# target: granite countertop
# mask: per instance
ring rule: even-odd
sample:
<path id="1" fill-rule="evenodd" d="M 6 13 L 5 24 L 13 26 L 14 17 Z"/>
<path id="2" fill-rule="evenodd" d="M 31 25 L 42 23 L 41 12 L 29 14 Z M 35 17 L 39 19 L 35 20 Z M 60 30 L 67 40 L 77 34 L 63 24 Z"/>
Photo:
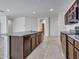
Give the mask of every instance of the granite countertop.
<path id="1" fill-rule="evenodd" d="M 8 34 L 6 33 L 0 33 L 0 36 L 8 36 Z"/>
<path id="2" fill-rule="evenodd" d="M 75 40 L 79 42 L 79 35 L 67 35 L 70 37 Z"/>
<path id="3" fill-rule="evenodd" d="M 23 36 L 32 34 L 37 33 L 39 32 L 35 31 L 27 31 L 25 32 L 18 32 L 7 34 L 4 33 L 0 34 L 0 36 Z"/>
<path id="4" fill-rule="evenodd" d="M 63 33 L 75 40 L 79 42 L 79 34 L 77 34 L 74 32 L 64 31 L 61 33 Z"/>
<path id="5" fill-rule="evenodd" d="M 35 31 L 27 31 L 25 32 L 18 32 L 10 34 L 10 36 L 22 36 L 34 34 L 39 32 Z"/>
<path id="6" fill-rule="evenodd" d="M 69 35 L 78 35 L 74 32 L 66 31 L 62 31 L 62 33 Z"/>

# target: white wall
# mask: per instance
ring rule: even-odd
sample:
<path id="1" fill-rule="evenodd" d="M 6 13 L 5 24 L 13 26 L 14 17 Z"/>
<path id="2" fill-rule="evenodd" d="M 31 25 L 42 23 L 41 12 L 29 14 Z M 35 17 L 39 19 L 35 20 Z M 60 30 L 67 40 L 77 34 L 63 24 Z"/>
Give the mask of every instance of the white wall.
<path id="1" fill-rule="evenodd" d="M 74 27 L 78 24 L 74 25 L 65 25 L 65 21 L 64 16 L 67 11 L 71 6 L 74 2 L 76 0 L 69 0 L 64 6 L 63 4 L 63 8 L 62 6 L 60 13 L 59 11 L 58 20 L 58 33 L 60 36 L 60 32 L 63 31 L 70 31 L 68 30 L 73 29 L 73 27 Z"/>
<path id="2" fill-rule="evenodd" d="M 79 24 L 67 25 L 65 25 L 65 21 L 64 16 L 67 11 L 71 6 L 74 2 L 76 0 L 69 0 L 66 4 L 65 3 L 61 9 L 58 14 L 54 15 L 53 14 L 50 18 L 50 36 L 59 36 L 60 38 L 60 32 L 63 31 L 67 31 L 71 29 L 74 29 L 74 27 L 79 25 Z"/>
<path id="3" fill-rule="evenodd" d="M 29 17 L 20 17 L 13 20 L 13 32 L 17 32 L 30 31 L 39 31 L 38 28 L 38 24 L 39 20 L 38 22 L 37 18 Z"/>
<path id="4" fill-rule="evenodd" d="M 0 16 L 0 20 L 1 26 L 1 33 L 8 33 L 8 18 L 7 20 L 6 16 Z"/>
<path id="5" fill-rule="evenodd" d="M 8 19 L 8 33 L 12 33 L 13 31 L 13 20 L 12 19 Z"/>
<path id="6" fill-rule="evenodd" d="M 55 16 L 50 17 L 50 36 L 58 36 L 58 16 L 57 15 Z"/>
<path id="7" fill-rule="evenodd" d="M 64 15 L 61 11 L 61 13 L 59 13 L 58 18 L 58 36 L 60 36 L 60 32 L 62 31 L 66 31 L 65 24 Z"/>
<path id="8" fill-rule="evenodd" d="M 0 56 L 1 57 L 4 59 L 9 59 L 10 55 L 9 57 L 9 40 L 7 35 L 0 35 L 2 37 L 1 41 L 2 39 L 3 48 L 2 46 L 3 54 L 2 56 Z M 8 20 L 6 16 L 0 16 L 1 29 L 1 34 L 8 34 Z"/>
<path id="9" fill-rule="evenodd" d="M 25 17 L 25 23 L 26 31 L 38 31 L 38 19 L 33 17 Z"/>
<path id="10" fill-rule="evenodd" d="M 45 18 L 45 36 L 50 36 L 50 32 L 49 29 L 50 31 L 49 26 L 49 18 Z"/>
<path id="11" fill-rule="evenodd" d="M 13 32 L 20 32 L 25 31 L 25 17 L 18 17 L 20 18 L 13 19 Z"/>

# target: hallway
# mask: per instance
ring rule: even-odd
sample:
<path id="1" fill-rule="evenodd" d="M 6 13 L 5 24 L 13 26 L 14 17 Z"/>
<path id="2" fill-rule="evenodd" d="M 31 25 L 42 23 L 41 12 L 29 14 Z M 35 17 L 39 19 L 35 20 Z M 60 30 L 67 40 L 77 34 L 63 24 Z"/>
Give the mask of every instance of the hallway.
<path id="1" fill-rule="evenodd" d="M 49 38 L 45 37 L 45 39 L 32 53 L 25 59 L 65 59 L 62 52 L 61 45 L 60 41 L 56 38 L 55 37 L 51 37 Z"/>

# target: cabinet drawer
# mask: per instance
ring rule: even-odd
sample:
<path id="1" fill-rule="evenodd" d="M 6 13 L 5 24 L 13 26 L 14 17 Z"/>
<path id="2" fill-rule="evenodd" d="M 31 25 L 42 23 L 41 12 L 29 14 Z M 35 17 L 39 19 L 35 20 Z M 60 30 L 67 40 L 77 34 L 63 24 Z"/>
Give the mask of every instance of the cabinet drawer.
<path id="1" fill-rule="evenodd" d="M 68 37 L 68 43 L 69 41 L 72 45 L 74 42 L 74 40 L 72 38 Z"/>
<path id="2" fill-rule="evenodd" d="M 79 48 L 79 42 L 75 41 L 75 46 L 78 50 Z"/>
<path id="3" fill-rule="evenodd" d="M 34 50 L 36 45 L 35 44 L 35 36 L 31 37 L 31 40 L 32 50 Z"/>

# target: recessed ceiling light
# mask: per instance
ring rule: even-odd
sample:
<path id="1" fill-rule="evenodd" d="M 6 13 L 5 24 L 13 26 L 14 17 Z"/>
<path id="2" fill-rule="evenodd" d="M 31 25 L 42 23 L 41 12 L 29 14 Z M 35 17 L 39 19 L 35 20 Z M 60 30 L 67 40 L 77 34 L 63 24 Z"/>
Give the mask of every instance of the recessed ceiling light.
<path id="1" fill-rule="evenodd" d="M 36 14 L 36 11 L 33 11 L 33 14 Z"/>
<path id="2" fill-rule="evenodd" d="M 50 11 L 51 13 L 53 10 L 53 8 L 51 8 Z"/>
<path id="3" fill-rule="evenodd" d="M 8 12 L 11 10 L 9 9 L 5 10 Z"/>

